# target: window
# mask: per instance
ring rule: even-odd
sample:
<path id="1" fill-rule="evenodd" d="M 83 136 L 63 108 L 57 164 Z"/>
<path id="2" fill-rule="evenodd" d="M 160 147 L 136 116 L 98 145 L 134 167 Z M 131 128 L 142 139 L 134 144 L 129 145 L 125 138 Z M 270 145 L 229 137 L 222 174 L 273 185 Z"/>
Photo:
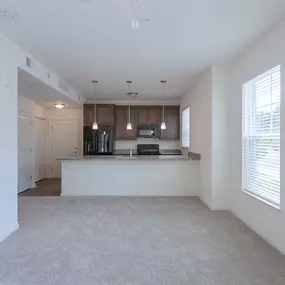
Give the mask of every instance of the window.
<path id="1" fill-rule="evenodd" d="M 277 207 L 280 207 L 280 98 L 281 100 L 280 66 L 278 66 L 248 82 L 243 85 L 243 135 L 242 139 L 243 149 L 243 163 L 242 186 L 244 191 L 256 197 Z"/>
<path id="2" fill-rule="evenodd" d="M 190 108 L 188 107 L 182 111 L 182 147 L 189 148 L 190 146 Z"/>

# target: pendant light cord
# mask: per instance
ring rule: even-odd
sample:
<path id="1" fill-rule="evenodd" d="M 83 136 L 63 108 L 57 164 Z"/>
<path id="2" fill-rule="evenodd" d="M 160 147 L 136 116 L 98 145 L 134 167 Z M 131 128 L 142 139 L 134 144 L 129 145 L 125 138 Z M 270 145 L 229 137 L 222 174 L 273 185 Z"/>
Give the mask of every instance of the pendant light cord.
<path id="1" fill-rule="evenodd" d="M 162 86 L 162 97 L 164 101 L 165 91 L 165 86 L 166 80 L 161 80 Z M 165 106 L 163 102 L 162 109 L 162 119 L 164 120 L 162 120 L 164 123 L 165 111 Z"/>
<path id="2" fill-rule="evenodd" d="M 97 80 L 93 80 L 92 82 L 94 85 L 94 93 L 96 96 L 97 91 L 97 87 L 98 81 Z M 97 107 L 95 102 L 94 107 L 94 116 L 95 124 L 97 120 L 96 121 L 97 117 Z"/>
<path id="3" fill-rule="evenodd" d="M 128 85 L 128 94 L 131 94 L 131 85 L 132 81 L 129 80 L 127 81 Z M 129 122 L 127 123 L 130 123 L 130 103 L 129 106 Z"/>

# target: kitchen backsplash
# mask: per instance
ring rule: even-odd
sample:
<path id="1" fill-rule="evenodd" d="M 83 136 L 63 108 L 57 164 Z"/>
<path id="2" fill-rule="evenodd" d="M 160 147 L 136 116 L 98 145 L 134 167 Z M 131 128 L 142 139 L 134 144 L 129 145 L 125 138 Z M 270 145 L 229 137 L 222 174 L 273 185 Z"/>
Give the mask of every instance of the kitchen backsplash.
<path id="1" fill-rule="evenodd" d="M 139 144 L 158 144 L 160 145 L 160 149 L 181 149 L 180 142 L 181 141 L 171 141 L 155 139 L 149 138 L 151 139 L 144 138 L 140 138 L 136 140 L 117 140 L 115 143 L 115 149 L 119 150 L 122 149 L 136 149 L 138 143 Z"/>

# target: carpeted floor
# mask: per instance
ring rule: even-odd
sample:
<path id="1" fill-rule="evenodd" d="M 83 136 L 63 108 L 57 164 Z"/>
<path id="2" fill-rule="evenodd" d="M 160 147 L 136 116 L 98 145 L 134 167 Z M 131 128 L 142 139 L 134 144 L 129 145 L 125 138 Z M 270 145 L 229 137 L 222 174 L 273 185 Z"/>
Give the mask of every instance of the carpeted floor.
<path id="1" fill-rule="evenodd" d="M 228 212 L 210 212 L 198 199 L 182 198 L 83 198 L 77 199 L 58 197 L 20 197 L 20 229 L 0 245 L 0 285 L 7 285 L 98 285 L 189 285 L 285 285 L 285 258 Z"/>

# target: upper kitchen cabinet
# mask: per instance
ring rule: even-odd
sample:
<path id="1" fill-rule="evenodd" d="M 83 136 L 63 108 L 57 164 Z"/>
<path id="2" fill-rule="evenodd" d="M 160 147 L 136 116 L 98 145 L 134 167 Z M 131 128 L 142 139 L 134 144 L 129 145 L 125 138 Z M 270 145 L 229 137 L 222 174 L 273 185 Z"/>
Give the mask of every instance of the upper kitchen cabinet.
<path id="1" fill-rule="evenodd" d="M 137 106 L 136 108 L 135 106 L 136 113 L 137 111 L 137 121 L 138 125 L 147 124 L 148 124 L 147 111 L 148 107 L 144 106 Z"/>
<path id="2" fill-rule="evenodd" d="M 136 107 L 135 108 L 137 113 L 137 117 L 138 125 L 145 124 L 152 124 L 159 125 L 161 122 L 161 107 L 157 106 L 138 106 Z"/>
<path id="3" fill-rule="evenodd" d="M 127 130 L 127 125 L 129 121 L 129 107 L 127 106 L 116 106 L 116 139 L 119 140 L 136 140 L 137 136 L 137 114 L 136 109 L 135 109 L 131 107 L 130 114 L 130 119 L 132 126 L 132 130 Z"/>
<path id="4" fill-rule="evenodd" d="M 100 105 L 96 105 L 96 120 L 99 126 L 101 125 L 104 126 L 114 126 L 115 124 L 115 105 L 102 105 L 98 104 Z M 83 108 L 84 118 L 84 125 L 87 126 L 92 126 L 93 122 L 95 121 L 95 117 L 94 104 L 84 104 Z"/>
<path id="5" fill-rule="evenodd" d="M 161 109 L 163 109 L 159 106 L 150 106 L 152 107 L 148 107 L 147 114 L 147 119 L 149 124 L 151 124 L 160 125 L 161 123 Z"/>
<path id="6" fill-rule="evenodd" d="M 104 126 L 115 126 L 115 105 L 96 105 L 96 119 L 98 124 Z"/>
<path id="7" fill-rule="evenodd" d="M 84 125 L 87 126 L 92 126 L 93 123 L 95 118 L 94 115 L 94 105 L 92 104 L 84 104 L 83 108 L 84 120 Z"/>
<path id="8" fill-rule="evenodd" d="M 180 110 L 179 106 L 165 106 L 165 110 L 164 114 L 166 126 L 166 130 L 161 130 L 161 139 L 166 140 L 179 140 L 179 136 L 180 130 L 179 132 L 180 124 L 179 125 L 180 117 Z"/>

